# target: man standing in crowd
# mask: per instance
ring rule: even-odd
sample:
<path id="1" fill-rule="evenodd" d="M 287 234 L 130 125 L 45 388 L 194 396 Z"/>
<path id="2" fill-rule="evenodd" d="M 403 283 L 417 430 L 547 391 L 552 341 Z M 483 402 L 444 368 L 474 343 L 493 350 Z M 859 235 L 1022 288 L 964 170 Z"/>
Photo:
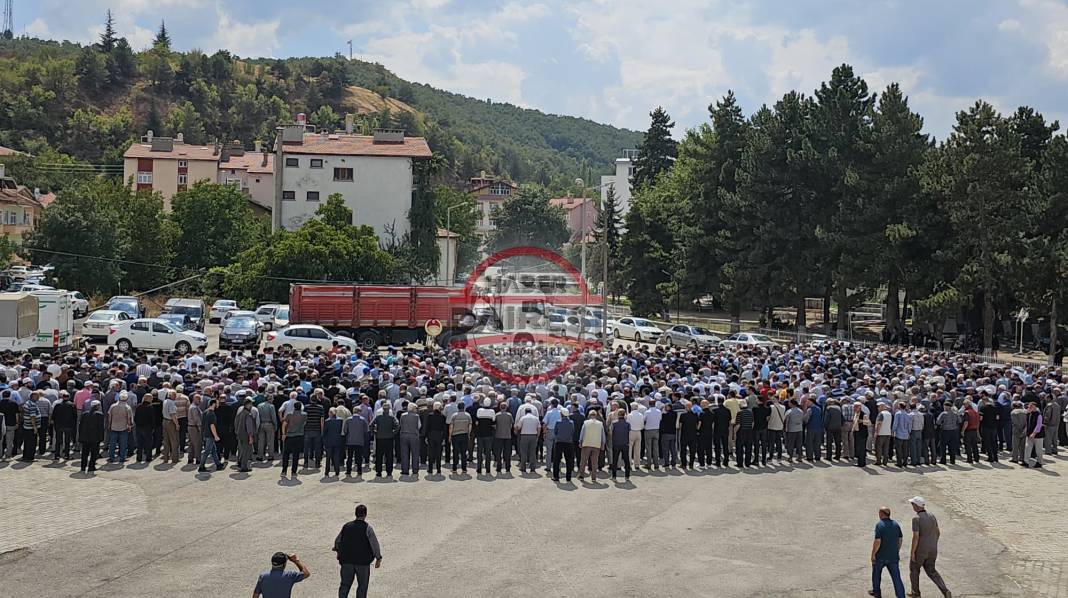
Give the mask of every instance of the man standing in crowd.
<path id="1" fill-rule="evenodd" d="M 382 554 L 378 540 L 374 530 L 366 521 L 367 507 L 361 503 L 355 507 L 355 519 L 345 524 L 335 539 L 333 548 L 341 568 L 341 580 L 338 593 L 339 598 L 348 598 L 354 579 L 357 585 L 356 598 L 366 598 L 369 586 L 370 567 L 373 562 L 376 569 L 381 566 Z"/>
<path id="2" fill-rule="evenodd" d="M 617 482 L 618 463 L 621 458 L 623 460 L 625 471 L 625 481 L 629 481 L 631 470 L 629 447 L 630 435 L 630 427 L 624 410 L 620 409 L 617 413 L 617 419 L 612 425 L 612 443 L 611 476 L 613 482 Z M 558 478 L 558 461 L 555 468 L 557 480 Z M 684 468 L 687 463 L 683 463 Z"/>
<path id="3" fill-rule="evenodd" d="M 101 406 L 99 401 L 94 400 L 89 403 L 89 412 L 82 416 L 79 428 L 79 440 L 81 444 L 81 458 L 80 473 L 88 472 L 92 473 L 96 471 L 96 463 L 99 458 L 100 443 L 104 440 L 105 426 L 105 418 L 101 410 Z"/>
<path id="4" fill-rule="evenodd" d="M 258 579 L 253 592 L 253 598 L 290 598 L 293 586 L 311 576 L 311 572 L 307 568 L 295 554 L 288 555 L 283 552 L 276 552 L 271 559 L 271 569 L 261 574 Z M 296 571 L 285 571 L 287 562 L 291 562 L 299 569 Z"/>
<path id="5" fill-rule="evenodd" d="M 390 407 L 389 403 L 382 403 L 382 413 L 374 419 L 371 426 L 375 441 L 375 467 L 376 477 L 381 477 L 384 468 L 388 477 L 392 477 L 394 465 L 394 439 L 397 433 L 397 421 L 390 412 Z"/>
<path id="6" fill-rule="evenodd" d="M 903 536 L 899 524 L 891 518 L 891 512 L 889 507 L 883 507 L 878 510 L 880 520 L 875 527 L 875 534 L 871 554 L 872 576 L 872 589 L 868 592 L 870 596 L 878 598 L 882 597 L 881 588 L 882 569 L 888 569 L 894 589 L 896 598 L 905 598 L 905 592 L 899 569 L 899 553 Z"/>
<path id="7" fill-rule="evenodd" d="M 345 445 L 345 459 L 346 475 L 351 477 L 354 461 L 357 469 L 357 477 L 361 477 L 363 472 L 363 455 L 368 429 L 367 421 L 358 410 L 343 422 L 342 434 Z M 428 462 L 428 470 L 432 472 L 435 445 L 431 439 L 431 458 Z M 440 471 L 440 438 L 437 443 L 438 455 L 438 468 Z M 441 404 L 436 404 L 437 408 Z M 439 417 L 441 414 L 436 412 Z M 431 418 L 435 417 L 432 413 Z"/>
<path id="8" fill-rule="evenodd" d="M 909 500 L 915 514 L 912 523 L 912 530 L 913 534 L 910 552 L 910 582 L 911 590 L 909 596 L 913 598 L 919 598 L 921 594 L 919 588 L 919 574 L 922 567 L 928 577 L 942 593 L 945 598 L 951 598 L 951 594 L 936 568 L 937 550 L 940 533 L 937 519 L 926 511 L 925 507 L 926 503 L 923 497 L 917 496 Z"/>
<path id="9" fill-rule="evenodd" d="M 1042 468 L 1042 447 L 1044 442 L 1045 432 L 1045 427 L 1042 415 L 1038 408 L 1037 403 L 1033 402 L 1028 402 L 1027 407 L 1028 418 L 1025 433 L 1026 437 L 1024 459 L 1025 457 L 1025 467 Z M 1032 460 L 1032 454 L 1035 456 Z"/>

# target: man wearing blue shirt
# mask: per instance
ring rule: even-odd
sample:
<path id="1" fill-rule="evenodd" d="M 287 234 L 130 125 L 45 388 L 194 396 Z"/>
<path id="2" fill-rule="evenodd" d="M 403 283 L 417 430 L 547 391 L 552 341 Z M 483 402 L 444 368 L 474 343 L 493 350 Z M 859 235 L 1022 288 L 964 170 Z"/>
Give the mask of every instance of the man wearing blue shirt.
<path id="1" fill-rule="evenodd" d="M 291 598 L 293 585 L 310 577 L 311 573 L 295 554 L 287 555 L 282 552 L 276 552 L 272 557 L 271 562 L 272 568 L 260 575 L 253 592 L 253 598 Z M 287 561 L 292 561 L 299 571 L 285 571 Z"/>
<path id="2" fill-rule="evenodd" d="M 884 506 L 879 509 L 880 522 L 875 526 L 874 538 L 871 555 L 872 571 L 872 589 L 867 594 L 877 598 L 881 598 L 881 575 L 884 568 L 889 570 L 894 588 L 896 598 L 905 598 L 905 592 L 899 569 L 899 552 L 903 536 L 899 524 L 891 518 L 890 508 Z"/>

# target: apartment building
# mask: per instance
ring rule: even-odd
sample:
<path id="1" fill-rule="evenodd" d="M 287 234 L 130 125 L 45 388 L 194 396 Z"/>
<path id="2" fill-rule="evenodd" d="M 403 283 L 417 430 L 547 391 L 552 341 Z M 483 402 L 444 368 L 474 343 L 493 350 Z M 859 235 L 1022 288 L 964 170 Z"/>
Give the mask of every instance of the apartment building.
<path id="1" fill-rule="evenodd" d="M 500 208 L 504 202 L 513 196 L 518 192 L 518 186 L 512 182 L 500 177 L 489 175 L 484 171 L 478 176 L 470 178 L 468 192 L 474 196 L 478 219 L 476 223 L 476 232 L 484 238 L 497 228 L 493 222 L 494 212 Z"/>
<path id="2" fill-rule="evenodd" d="M 562 197 L 564 198 L 554 198 L 549 200 L 550 205 L 559 207 L 565 210 L 569 230 L 571 234 L 569 243 L 578 243 L 585 237 L 589 240 L 595 230 L 599 212 L 595 202 L 593 198 Z"/>
<path id="3" fill-rule="evenodd" d="M 247 195 L 254 210 L 261 214 L 270 214 L 274 193 L 273 155 L 262 152 L 258 142 L 255 152 L 247 153 L 239 141 L 226 144 L 198 145 L 184 143 L 182 133 L 175 138 L 155 136 L 150 130 L 139 143 L 135 143 L 124 153 L 124 179 L 132 182 L 134 189 L 159 191 L 163 196 L 165 209 L 170 210 L 173 195 L 187 189 L 194 183 L 201 180 L 233 185 Z"/>
<path id="4" fill-rule="evenodd" d="M 275 147 L 275 191 L 272 220 L 273 227 L 294 230 L 313 217 L 317 209 L 332 194 L 339 193 L 353 213 L 354 225 L 371 225 L 382 240 L 391 232 L 399 239 L 409 230 L 408 213 L 411 206 L 414 187 L 414 162 L 431 158 L 431 151 L 424 137 L 406 137 L 403 130 L 379 129 L 371 136 L 346 133 L 311 132 L 302 115 L 298 115 L 297 124 L 280 127 Z"/>
<path id="5" fill-rule="evenodd" d="M 24 233 L 31 232 L 36 227 L 40 220 L 43 206 L 33 193 L 25 187 L 17 184 L 13 178 L 6 176 L 5 166 L 0 163 L 0 234 L 9 237 L 13 242 L 21 244 Z"/>

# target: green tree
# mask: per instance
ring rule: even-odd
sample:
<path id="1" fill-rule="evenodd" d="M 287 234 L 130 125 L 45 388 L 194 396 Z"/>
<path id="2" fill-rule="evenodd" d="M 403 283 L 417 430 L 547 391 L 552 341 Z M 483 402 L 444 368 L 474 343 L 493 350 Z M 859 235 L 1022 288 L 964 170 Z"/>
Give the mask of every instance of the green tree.
<path id="1" fill-rule="evenodd" d="M 109 76 L 107 69 L 107 60 L 103 54 L 91 46 L 87 46 L 80 52 L 75 65 L 75 69 L 80 87 L 91 94 L 99 93 L 108 84 Z"/>
<path id="2" fill-rule="evenodd" d="M 137 59 L 133 51 L 128 42 L 125 38 L 120 38 L 115 44 L 114 48 L 107 56 L 107 68 L 109 75 L 109 80 L 113 82 L 123 83 L 128 82 L 136 76 L 138 67 Z"/>
<path id="3" fill-rule="evenodd" d="M 674 245 L 663 197 L 666 187 L 641 187 L 633 197 L 630 208 L 624 218 L 625 231 L 621 239 L 621 250 L 623 261 L 623 284 L 633 315 L 658 317 L 666 313 L 666 297 L 668 290 L 675 292 L 679 290 L 668 286 L 674 282 L 672 275 Z"/>
<path id="4" fill-rule="evenodd" d="M 476 231 L 478 214 L 474 199 L 469 193 L 443 186 L 439 186 L 434 191 L 435 199 L 434 204 L 436 216 L 437 226 L 458 235 L 456 246 L 456 255 L 451 257 L 455 262 L 455 273 L 463 272 L 467 267 L 472 265 L 477 257 L 480 243 L 480 238 Z"/>
<path id="5" fill-rule="evenodd" d="M 635 170 L 632 182 L 633 187 L 638 188 L 642 186 L 652 184 L 660 173 L 670 170 L 677 153 L 677 144 L 671 137 L 671 129 L 676 125 L 662 107 L 658 107 L 650 113 L 651 123 L 645 135 L 635 162 Z"/>
<path id="6" fill-rule="evenodd" d="M 106 54 L 110 54 L 115 47 L 117 39 L 116 33 L 114 27 L 114 19 L 109 8 L 106 13 L 106 19 L 104 31 L 99 35 L 99 48 Z"/>
<path id="7" fill-rule="evenodd" d="M 66 153 L 82 157 L 90 162 L 97 163 L 103 162 L 114 163 L 121 161 L 121 156 L 127 147 L 134 129 L 132 113 L 124 107 L 110 115 L 94 113 L 83 109 L 77 109 L 67 121 L 67 135 L 62 150 Z"/>
<path id="8" fill-rule="evenodd" d="M 6 234 L 2 234 L 0 237 L 0 268 L 8 268 L 11 264 L 11 258 L 15 254 L 19 247 L 19 243 L 12 239 L 10 235 Z"/>
<path id="9" fill-rule="evenodd" d="M 43 212 L 42 219 L 23 245 L 35 262 L 52 264 L 55 268 L 53 275 L 62 286 L 89 294 L 110 294 L 118 289 L 121 281 L 121 266 L 119 261 L 126 250 L 127 240 L 120 236 L 101 234 L 101 231 L 118 231 L 120 224 L 117 214 L 109 208 L 106 195 L 111 192 L 111 188 L 94 180 L 76 188 L 61 191 L 54 202 Z"/>
<path id="10" fill-rule="evenodd" d="M 208 140 L 202 118 L 194 105 L 188 101 L 184 101 L 178 107 L 171 111 L 165 120 L 165 129 L 174 135 L 181 133 L 185 142 L 191 144 L 205 144 Z"/>
<path id="11" fill-rule="evenodd" d="M 958 112 L 956 124 L 941 149 L 925 167 L 923 183 L 936 197 L 947 213 L 951 228 L 951 249 L 956 261 L 956 274 L 944 287 L 921 302 L 925 309 L 941 313 L 951 313 L 972 303 L 972 297 L 977 297 L 981 307 L 984 348 L 991 348 L 995 317 L 995 306 L 1006 290 L 1004 280 L 1011 280 L 1023 233 L 1034 214 L 1035 207 L 1032 165 L 1022 152 L 1021 137 L 1011 123 L 986 102 L 978 101 L 969 110 Z"/>
<path id="12" fill-rule="evenodd" d="M 260 237 L 260 228 L 243 194 L 231 185 L 222 185 L 199 181 L 186 191 L 176 194 L 172 199 L 172 210 L 171 218 L 179 230 L 175 244 L 176 265 L 196 270 L 229 264 L 240 253 L 257 242 Z"/>
<path id="13" fill-rule="evenodd" d="M 318 130 L 332 131 L 336 130 L 340 122 L 340 116 L 328 105 L 323 105 L 310 115 L 309 122 L 317 127 Z"/>
<path id="14" fill-rule="evenodd" d="M 410 258 L 409 262 L 412 267 L 412 279 L 423 279 L 433 277 L 438 270 L 440 257 L 437 242 L 437 226 L 435 212 L 435 194 L 432 186 L 433 166 L 429 160 L 413 161 L 414 187 L 408 216 L 409 224 L 409 233 L 405 236 Z"/>
<path id="15" fill-rule="evenodd" d="M 171 49 L 171 39 L 165 25 L 165 21 L 161 21 L 160 27 L 153 41 L 153 48 L 161 50 L 169 53 Z"/>
<path id="16" fill-rule="evenodd" d="M 486 243 L 492 252 L 516 246 L 530 246 L 547 248 L 558 252 L 562 246 L 571 237 L 563 209 L 550 204 L 548 195 L 544 188 L 536 185 L 522 185 L 517 194 L 505 201 L 492 218 L 496 227 Z"/>
<path id="17" fill-rule="evenodd" d="M 338 193 L 333 193 L 327 199 L 327 201 L 318 208 L 315 213 L 325 224 L 343 230 L 347 227 L 353 225 L 353 213 L 351 209 L 346 206 L 342 194 Z"/>

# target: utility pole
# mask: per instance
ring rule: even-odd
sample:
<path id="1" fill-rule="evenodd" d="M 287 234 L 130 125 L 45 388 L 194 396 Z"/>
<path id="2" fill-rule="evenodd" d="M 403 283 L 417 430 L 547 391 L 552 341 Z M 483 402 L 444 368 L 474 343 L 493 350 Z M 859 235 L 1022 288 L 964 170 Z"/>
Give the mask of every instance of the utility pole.
<path id="1" fill-rule="evenodd" d="M 13 20 L 13 0 L 5 0 L 3 19 L 3 34 L 4 38 L 9 39 L 13 38 L 14 25 Z"/>
<path id="2" fill-rule="evenodd" d="M 351 39 L 347 41 L 349 52 L 349 60 L 351 61 L 353 57 L 352 43 Z"/>

